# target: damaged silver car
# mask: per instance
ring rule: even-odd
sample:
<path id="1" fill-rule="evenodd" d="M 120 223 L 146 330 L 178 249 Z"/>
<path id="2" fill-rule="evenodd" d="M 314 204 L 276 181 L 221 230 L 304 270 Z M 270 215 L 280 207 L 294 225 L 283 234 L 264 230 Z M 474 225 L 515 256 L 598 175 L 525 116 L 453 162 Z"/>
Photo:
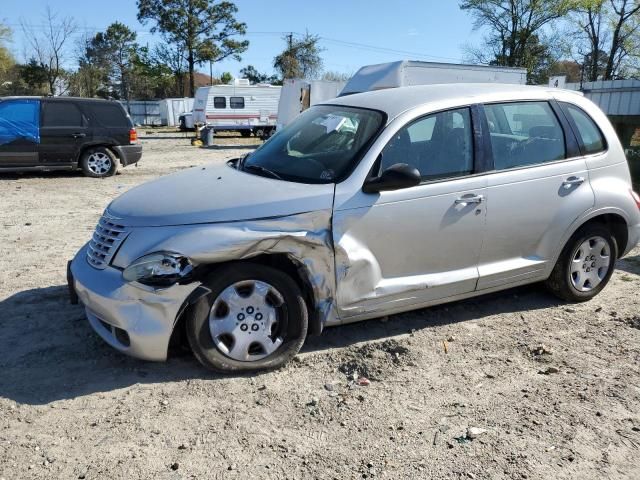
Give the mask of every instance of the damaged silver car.
<path id="1" fill-rule="evenodd" d="M 71 295 L 85 306 L 90 325 L 111 347 L 147 360 L 166 360 L 170 340 L 183 332 L 196 357 L 209 368 L 225 372 L 266 369 L 282 365 L 299 351 L 308 334 L 320 334 L 323 328 L 453 301 L 543 280 L 552 292 L 569 301 L 586 301 L 601 291 L 611 277 L 616 259 L 630 251 L 640 239 L 640 198 L 633 192 L 625 156 L 610 122 L 594 104 L 574 92 L 517 86 L 464 84 L 406 87 L 347 96 L 312 107 L 250 155 L 221 164 L 194 168 L 161 178 L 128 191 L 108 205 L 90 241 L 78 253 L 67 271 Z"/>

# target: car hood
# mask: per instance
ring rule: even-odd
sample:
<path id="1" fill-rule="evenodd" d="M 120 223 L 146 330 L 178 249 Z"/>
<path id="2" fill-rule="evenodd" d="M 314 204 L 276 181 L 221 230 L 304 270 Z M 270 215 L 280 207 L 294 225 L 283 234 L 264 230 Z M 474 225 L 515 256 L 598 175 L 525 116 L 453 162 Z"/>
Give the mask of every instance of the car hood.
<path id="1" fill-rule="evenodd" d="M 334 184 L 303 184 L 268 178 L 240 171 L 224 163 L 188 169 L 158 179 L 133 188 L 116 199 L 108 206 L 106 213 L 124 226 L 139 227 L 182 225 L 205 223 L 230 222 L 284 216 L 333 208 Z"/>

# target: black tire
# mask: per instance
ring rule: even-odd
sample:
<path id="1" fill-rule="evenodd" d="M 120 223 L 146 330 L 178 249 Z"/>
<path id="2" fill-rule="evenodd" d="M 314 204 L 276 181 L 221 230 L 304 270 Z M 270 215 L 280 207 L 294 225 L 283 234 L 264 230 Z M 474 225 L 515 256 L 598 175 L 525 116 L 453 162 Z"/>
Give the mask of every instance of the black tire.
<path id="1" fill-rule="evenodd" d="M 306 304 L 300 288 L 288 275 L 271 267 L 249 263 L 234 263 L 218 269 L 202 283 L 213 292 L 201 300 L 186 313 L 186 334 L 193 353 L 203 366 L 218 372 L 227 373 L 261 371 L 279 368 L 297 354 L 306 339 L 308 327 L 308 314 Z M 216 299 L 227 287 L 246 280 L 254 280 L 268 283 L 278 291 L 284 299 L 283 310 L 279 315 L 285 315 L 280 320 L 284 330 L 280 332 L 283 342 L 275 351 L 261 359 L 253 361 L 239 361 L 228 356 L 216 346 L 209 328 L 209 315 Z"/>
<path id="2" fill-rule="evenodd" d="M 615 268 L 615 262 L 618 257 L 618 246 L 615 238 L 607 228 L 601 224 L 593 223 L 584 226 L 574 233 L 563 249 L 557 262 L 550 276 L 545 283 L 547 287 L 553 294 L 562 299 L 571 302 L 581 302 L 588 301 L 602 291 L 609 281 Z M 571 265 L 580 245 L 594 237 L 600 237 L 607 243 L 610 259 L 608 269 L 598 285 L 587 291 L 582 291 L 576 288 L 572 280 Z"/>
<path id="3" fill-rule="evenodd" d="M 80 161 L 80 166 L 82 169 L 85 176 L 93 178 L 103 178 L 112 176 L 116 173 L 118 165 L 118 159 L 110 150 L 104 147 L 96 147 L 86 150 L 82 155 Z M 103 168 L 98 168 L 91 162 L 97 157 L 109 162 L 110 163 Z"/>

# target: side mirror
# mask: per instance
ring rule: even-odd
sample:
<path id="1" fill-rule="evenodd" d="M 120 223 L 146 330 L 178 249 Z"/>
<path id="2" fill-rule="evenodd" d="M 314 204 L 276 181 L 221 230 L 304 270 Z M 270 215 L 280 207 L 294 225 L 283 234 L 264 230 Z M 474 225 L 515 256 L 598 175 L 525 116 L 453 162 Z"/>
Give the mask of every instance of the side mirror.
<path id="1" fill-rule="evenodd" d="M 383 191 L 388 191 L 401 189 L 416 186 L 421 183 L 421 177 L 420 173 L 416 168 L 404 163 L 397 163 L 385 169 L 379 177 L 367 180 L 363 186 L 362 190 L 366 193 L 377 193 Z"/>

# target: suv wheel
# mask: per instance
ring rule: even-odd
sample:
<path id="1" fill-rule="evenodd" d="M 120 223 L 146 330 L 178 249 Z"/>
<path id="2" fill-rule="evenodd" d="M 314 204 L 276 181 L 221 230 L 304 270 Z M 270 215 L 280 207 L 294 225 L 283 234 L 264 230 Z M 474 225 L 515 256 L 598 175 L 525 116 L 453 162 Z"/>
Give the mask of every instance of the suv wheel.
<path id="1" fill-rule="evenodd" d="M 250 263 L 229 265 L 217 270 L 204 283 L 213 293 L 205 300 L 198 302 L 191 310 L 186 320 L 187 337 L 195 356 L 205 367 L 224 373 L 272 369 L 282 366 L 299 351 L 306 337 L 308 326 L 308 313 L 302 293 L 296 283 L 286 274 L 270 267 Z"/>
<path id="2" fill-rule="evenodd" d="M 547 287 L 557 296 L 568 301 L 579 302 L 589 300 L 599 293 L 607 284 L 613 272 L 618 254 L 618 247 L 616 241 L 607 228 L 597 224 L 590 224 L 579 229 L 566 244 L 549 278 L 546 282 Z"/>
<path id="3" fill-rule="evenodd" d="M 81 168 L 86 176 L 94 178 L 102 178 L 114 175 L 117 169 L 117 159 L 111 151 L 103 147 L 90 149 L 83 153 L 81 160 Z"/>

